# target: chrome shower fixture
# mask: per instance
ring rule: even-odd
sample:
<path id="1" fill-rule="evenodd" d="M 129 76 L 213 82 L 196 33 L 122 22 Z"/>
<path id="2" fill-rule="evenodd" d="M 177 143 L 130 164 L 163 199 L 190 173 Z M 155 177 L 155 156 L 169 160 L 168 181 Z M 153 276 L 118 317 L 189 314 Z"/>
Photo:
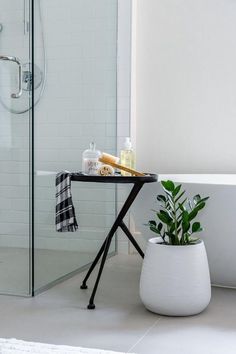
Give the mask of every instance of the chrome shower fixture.
<path id="1" fill-rule="evenodd" d="M 13 114 L 24 114 L 32 109 L 32 105 L 36 106 L 40 101 L 45 89 L 46 84 L 47 70 L 47 59 L 45 41 L 45 37 L 43 20 L 42 15 L 41 0 L 34 0 L 38 9 L 38 18 L 39 20 L 42 45 L 42 57 L 43 59 L 42 68 L 35 64 L 34 65 L 34 70 L 32 70 L 32 64 L 28 62 L 23 64 L 20 63 L 18 80 L 19 84 L 19 92 L 11 94 L 11 98 L 20 98 L 23 94 L 23 97 L 28 97 L 32 97 L 31 93 L 33 89 L 34 90 L 38 89 L 34 97 L 34 102 L 28 105 L 27 100 L 22 99 L 23 104 L 16 105 L 16 109 L 10 102 L 5 103 L 4 98 L 0 96 L 0 104 L 8 111 Z M 30 0 L 22 0 L 24 4 L 23 18 L 24 30 L 24 35 L 29 35 L 31 26 L 30 25 L 31 18 L 30 13 Z M 3 30 L 3 25 L 4 24 L 0 23 L 0 34 Z M 4 56 L 1 56 L 0 60 L 6 60 Z M 32 71 L 34 71 L 34 79 L 33 81 L 32 75 Z M 25 91 L 29 93 L 28 96 L 25 95 Z M 28 106 L 24 107 L 24 102 Z M 16 57 L 10 57 L 11 59 Z M 33 86 L 34 81 L 34 87 Z"/>
<path id="2" fill-rule="evenodd" d="M 30 63 L 24 63 L 22 67 L 23 72 L 22 79 L 22 89 L 25 91 L 32 91 L 33 87 L 32 86 L 32 64 Z M 43 74 L 40 68 L 35 64 L 34 67 L 34 89 L 36 89 L 40 87 L 44 79 Z"/>

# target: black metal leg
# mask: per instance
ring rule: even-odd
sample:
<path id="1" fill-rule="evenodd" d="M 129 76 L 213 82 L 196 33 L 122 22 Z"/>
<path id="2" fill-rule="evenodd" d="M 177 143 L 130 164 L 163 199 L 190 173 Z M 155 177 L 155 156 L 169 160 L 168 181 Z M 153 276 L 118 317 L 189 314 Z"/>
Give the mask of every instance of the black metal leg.
<path id="1" fill-rule="evenodd" d="M 94 299 L 96 294 L 97 289 L 101 276 L 106 260 L 109 249 L 113 235 L 112 234 L 106 239 L 106 243 L 104 251 L 102 258 L 102 260 L 99 269 L 96 281 L 90 298 L 89 303 L 87 307 L 89 309 L 95 309 Z"/>
<path id="2" fill-rule="evenodd" d="M 106 238 L 101 247 L 93 262 L 90 267 L 83 281 L 81 286 L 79 287 L 82 289 L 87 289 L 87 285 L 86 283 L 90 276 L 93 270 L 97 264 L 101 256 L 104 251 L 107 239 L 108 238 Z"/>
<path id="3" fill-rule="evenodd" d="M 141 256 L 143 258 L 144 258 L 144 254 L 142 250 L 141 249 L 133 236 L 128 228 L 122 220 L 119 226 L 122 228 L 122 229 L 125 234 L 126 234 L 128 238 L 136 249 Z"/>
<path id="4" fill-rule="evenodd" d="M 143 183 L 138 183 L 133 185 L 133 187 L 128 197 L 120 211 L 105 241 L 105 247 L 97 277 L 90 299 L 88 307 L 88 309 L 94 309 L 95 307 L 94 300 L 98 286 L 107 256 L 111 242 L 112 239 L 117 229 L 122 223 L 122 221 L 129 209 L 136 197 L 143 185 Z M 94 264 L 97 265 L 95 263 L 96 259 L 99 259 L 102 253 L 102 251 L 100 248 L 99 254 L 101 251 L 101 254 L 95 258 Z"/>

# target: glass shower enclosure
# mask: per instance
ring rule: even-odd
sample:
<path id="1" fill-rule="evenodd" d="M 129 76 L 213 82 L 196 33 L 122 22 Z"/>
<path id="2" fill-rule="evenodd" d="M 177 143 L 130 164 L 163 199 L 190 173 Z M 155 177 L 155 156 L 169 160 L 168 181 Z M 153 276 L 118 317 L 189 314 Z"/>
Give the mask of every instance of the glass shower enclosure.
<path id="1" fill-rule="evenodd" d="M 86 267 L 93 259 L 114 219 L 116 211 L 116 191 L 114 186 L 110 185 L 78 183 L 72 182 L 72 193 L 79 225 L 78 233 L 56 233 L 55 228 L 55 174 L 62 170 L 77 171 L 81 170 L 81 155 L 91 141 L 95 141 L 98 149 L 116 155 L 116 132 L 117 6 L 117 0 L 0 0 L 0 293 L 27 296 L 33 295 L 72 275 Z M 114 241 L 111 254 L 116 253 L 116 245 Z"/>

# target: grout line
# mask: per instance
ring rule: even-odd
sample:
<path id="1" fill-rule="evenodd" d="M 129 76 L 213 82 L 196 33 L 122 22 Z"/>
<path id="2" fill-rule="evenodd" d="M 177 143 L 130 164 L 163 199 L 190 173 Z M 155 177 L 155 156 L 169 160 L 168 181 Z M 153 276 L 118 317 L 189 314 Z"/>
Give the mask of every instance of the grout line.
<path id="1" fill-rule="evenodd" d="M 128 353 L 132 352 L 130 351 L 132 350 L 145 338 L 143 337 L 147 337 L 146 336 L 156 325 L 161 319 L 161 317 L 160 317 L 152 324 L 154 325 L 151 325 L 139 339 L 131 346 L 127 352 Z"/>

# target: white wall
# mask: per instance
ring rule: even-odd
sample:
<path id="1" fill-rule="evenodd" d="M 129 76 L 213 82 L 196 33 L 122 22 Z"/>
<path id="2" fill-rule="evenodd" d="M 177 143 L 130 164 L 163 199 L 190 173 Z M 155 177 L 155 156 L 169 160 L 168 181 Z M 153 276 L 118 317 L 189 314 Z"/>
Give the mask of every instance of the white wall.
<path id="1" fill-rule="evenodd" d="M 236 155 L 234 132 L 236 128 L 236 101 L 234 97 L 236 90 L 236 72 L 235 68 L 236 56 L 235 36 L 236 30 L 236 3 L 229 0 L 222 1 L 207 0 L 133 0 L 135 8 L 135 36 L 136 40 L 133 44 L 135 71 L 133 77 L 134 82 L 133 99 L 135 125 L 131 125 L 136 138 L 137 165 L 139 169 L 159 173 L 188 173 L 219 172 L 227 173 L 234 172 L 234 163 Z M 141 226 L 146 220 L 158 190 L 158 183 L 145 186 L 136 202 L 132 212 L 135 223 L 136 236 L 140 242 L 150 236 L 147 229 Z"/>
<path id="2" fill-rule="evenodd" d="M 235 142 L 236 120 L 236 101 L 235 97 L 236 87 L 236 47 L 235 43 L 236 23 L 236 2 L 231 0 L 137 0 L 137 39 L 136 72 L 137 94 L 136 100 L 137 122 L 137 147 L 138 167 L 144 170 L 165 173 L 233 173 L 236 169 L 235 165 L 236 155 Z"/>

